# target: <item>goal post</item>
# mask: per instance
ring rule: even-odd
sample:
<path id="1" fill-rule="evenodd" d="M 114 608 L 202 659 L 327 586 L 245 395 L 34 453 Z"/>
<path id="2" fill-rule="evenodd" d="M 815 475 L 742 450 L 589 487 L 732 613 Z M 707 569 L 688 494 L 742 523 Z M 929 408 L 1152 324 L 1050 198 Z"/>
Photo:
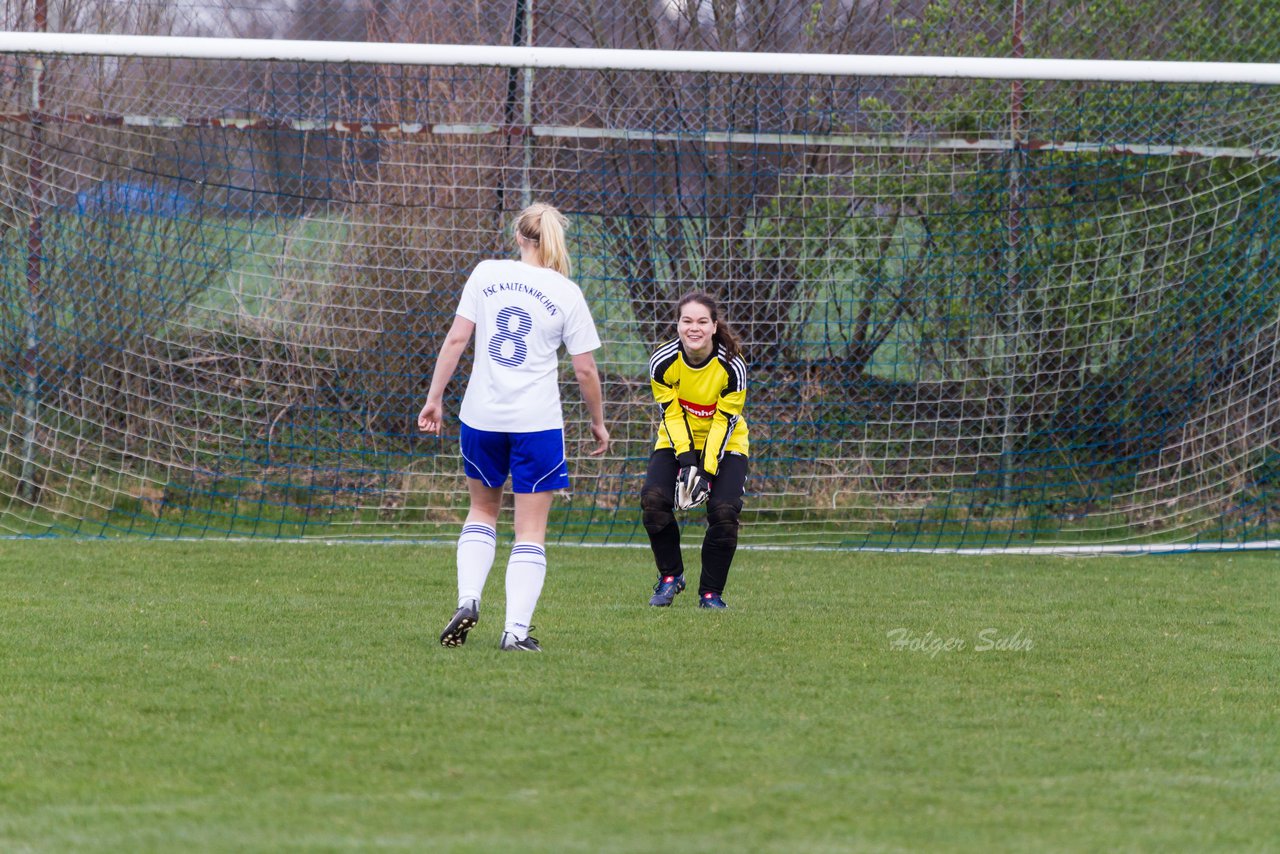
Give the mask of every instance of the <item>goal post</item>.
<path id="1" fill-rule="evenodd" d="M 0 53 L 41 55 L 138 57 L 143 58 L 305 62 L 431 67 L 560 68 L 603 71 L 649 71 L 871 77 L 964 78 L 995 80 L 1037 80 L 1157 83 L 1235 83 L 1280 85 L 1280 63 L 1153 61 L 1026 58 L 861 55 L 690 51 L 323 41 L 61 33 L 0 32 Z"/>
<path id="2" fill-rule="evenodd" d="M 649 350 L 673 334 L 673 301 L 693 288 L 717 294 L 746 346 L 752 457 L 741 540 L 745 546 L 980 551 L 1128 552 L 1280 547 L 1280 293 L 1274 244 L 1280 207 L 1280 65 L 678 52 L 0 33 L 0 426 L 0 536 L 438 540 L 454 536 L 467 504 L 455 433 L 465 363 L 451 388 L 445 438 L 422 438 L 412 425 L 466 274 L 479 259 L 511 253 L 510 222 L 528 198 L 553 202 L 570 216 L 570 251 L 605 344 L 599 354 L 615 448 L 604 460 L 586 457 L 590 433 L 571 381 L 564 386 L 573 489 L 557 498 L 548 537 L 562 543 L 645 544 L 637 497 L 657 422 L 645 372 Z"/>

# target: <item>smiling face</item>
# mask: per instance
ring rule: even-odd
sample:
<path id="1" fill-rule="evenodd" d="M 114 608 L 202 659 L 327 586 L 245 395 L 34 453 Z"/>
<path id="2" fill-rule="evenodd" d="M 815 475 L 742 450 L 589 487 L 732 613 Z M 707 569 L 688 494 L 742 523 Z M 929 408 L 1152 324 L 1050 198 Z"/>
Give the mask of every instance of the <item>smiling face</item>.
<path id="1" fill-rule="evenodd" d="M 697 301 L 689 301 L 680 307 L 677 328 L 678 335 L 687 355 L 699 363 L 704 361 L 712 354 L 717 324 L 712 318 L 711 309 Z"/>

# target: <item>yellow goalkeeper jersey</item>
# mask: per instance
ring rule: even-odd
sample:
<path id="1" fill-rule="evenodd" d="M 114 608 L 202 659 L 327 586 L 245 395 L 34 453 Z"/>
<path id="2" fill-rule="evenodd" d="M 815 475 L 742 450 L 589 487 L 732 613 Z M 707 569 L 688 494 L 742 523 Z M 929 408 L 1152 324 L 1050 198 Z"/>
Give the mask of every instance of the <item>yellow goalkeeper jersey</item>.
<path id="1" fill-rule="evenodd" d="M 715 355 L 699 366 L 690 366 L 678 337 L 660 346 L 652 355 L 649 365 L 652 389 L 655 399 L 662 408 L 662 420 L 655 449 L 672 448 L 678 456 L 691 450 L 701 452 L 702 466 L 708 474 L 714 476 L 725 453 L 734 452 L 749 456 L 748 427 L 742 413 L 745 407 L 747 379 L 745 362 L 740 356 L 729 356 L 722 346 L 717 345 Z"/>

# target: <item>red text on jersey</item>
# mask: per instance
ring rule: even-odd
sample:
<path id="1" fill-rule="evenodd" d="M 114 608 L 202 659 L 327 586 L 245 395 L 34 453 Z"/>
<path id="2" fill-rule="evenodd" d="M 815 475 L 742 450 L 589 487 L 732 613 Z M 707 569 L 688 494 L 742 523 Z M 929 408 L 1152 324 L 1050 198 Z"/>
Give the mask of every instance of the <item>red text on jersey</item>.
<path id="1" fill-rule="evenodd" d="M 703 418 L 709 418 L 715 415 L 718 406 L 715 403 L 707 404 L 701 404 L 688 401 L 683 399 L 679 399 L 679 403 L 683 409 L 693 415 Z"/>

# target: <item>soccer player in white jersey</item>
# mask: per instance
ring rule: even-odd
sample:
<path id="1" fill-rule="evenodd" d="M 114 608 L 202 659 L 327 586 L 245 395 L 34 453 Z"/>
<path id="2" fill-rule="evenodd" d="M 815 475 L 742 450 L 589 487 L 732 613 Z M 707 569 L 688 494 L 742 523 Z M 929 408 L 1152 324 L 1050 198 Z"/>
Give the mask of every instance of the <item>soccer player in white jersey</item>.
<path id="1" fill-rule="evenodd" d="M 571 280 L 563 214 L 547 204 L 533 204 L 520 214 L 513 227 L 520 260 L 486 260 L 477 265 L 466 283 L 451 326 L 437 358 L 426 402 L 417 418 L 420 431 L 440 434 L 444 416 L 443 395 L 474 332 L 476 343 L 473 365 L 459 414 L 461 447 L 471 504 L 457 547 L 458 609 L 439 637 L 443 646 L 460 646 L 477 622 L 484 585 L 496 555 L 496 527 L 505 483 L 510 475 L 514 497 L 514 542 L 506 569 L 507 612 L 499 648 L 512 651 L 540 651 L 540 644 L 528 632 L 546 575 L 545 536 L 553 492 L 569 486 L 558 378 L 558 348 L 563 344 L 570 355 L 596 444 L 589 455 L 604 455 L 611 440 L 604 421 L 601 381 L 593 353 L 601 345 L 593 320 L 579 287 Z"/>

